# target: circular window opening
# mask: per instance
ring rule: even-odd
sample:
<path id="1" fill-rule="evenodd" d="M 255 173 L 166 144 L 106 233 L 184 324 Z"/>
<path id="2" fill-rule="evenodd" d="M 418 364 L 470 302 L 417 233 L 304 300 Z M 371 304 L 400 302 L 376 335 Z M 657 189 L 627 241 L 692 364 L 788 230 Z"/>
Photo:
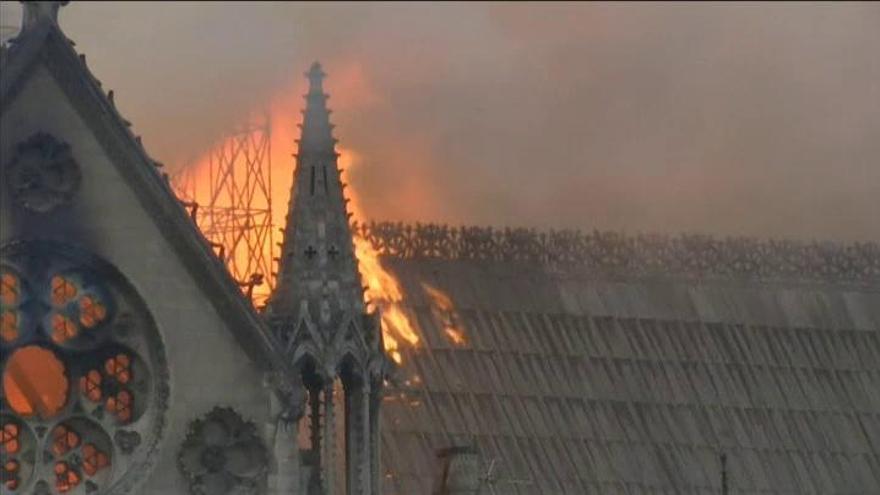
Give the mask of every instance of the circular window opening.
<path id="1" fill-rule="evenodd" d="M 67 400 L 69 384 L 63 364 L 52 351 L 36 346 L 27 346 L 14 351 L 7 361 L 3 376 L 3 387 L 9 407 L 15 412 L 23 416 L 39 415 L 43 420 L 53 417 L 63 408 Z"/>

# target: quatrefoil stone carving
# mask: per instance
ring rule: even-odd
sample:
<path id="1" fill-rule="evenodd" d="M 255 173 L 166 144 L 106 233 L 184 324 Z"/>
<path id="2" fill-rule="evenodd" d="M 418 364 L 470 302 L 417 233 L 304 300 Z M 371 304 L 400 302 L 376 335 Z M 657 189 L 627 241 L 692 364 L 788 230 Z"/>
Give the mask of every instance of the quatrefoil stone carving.
<path id="1" fill-rule="evenodd" d="M 80 168 L 71 154 L 70 146 L 45 133 L 37 133 L 17 145 L 13 159 L 5 166 L 11 196 L 21 206 L 29 210 L 41 213 L 46 213 L 70 201 L 79 189 L 81 178 Z"/>

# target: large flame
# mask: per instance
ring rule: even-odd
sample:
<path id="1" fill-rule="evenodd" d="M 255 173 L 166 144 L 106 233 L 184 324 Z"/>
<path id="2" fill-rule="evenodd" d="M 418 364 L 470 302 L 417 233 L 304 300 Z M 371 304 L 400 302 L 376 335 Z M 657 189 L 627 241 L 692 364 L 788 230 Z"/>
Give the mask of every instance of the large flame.
<path id="1" fill-rule="evenodd" d="M 402 363 L 405 349 L 419 348 L 420 333 L 403 305 L 405 294 L 398 279 L 381 264 L 378 253 L 370 242 L 355 233 L 353 240 L 362 280 L 366 287 L 365 300 L 369 308 L 380 310 L 385 351 L 397 364 Z M 271 135 L 271 210 L 276 229 L 286 216 L 291 188 L 289 181 L 293 174 L 292 146 L 299 134 L 293 116 L 298 115 L 303 103 L 302 95 L 308 90 L 303 80 L 291 90 L 285 91 L 270 104 L 269 115 Z M 175 186 L 181 198 L 204 205 L 210 203 L 210 156 L 216 151 L 230 146 L 232 137 L 217 144 L 216 148 L 181 169 L 176 177 Z M 341 66 L 333 85 L 333 101 L 347 109 L 369 104 L 377 98 L 357 64 Z M 443 291 L 423 283 L 424 289 L 431 299 L 435 315 L 440 317 L 446 337 L 456 345 L 465 345 L 464 333 L 453 322 L 454 304 Z M 350 149 L 337 146 L 340 167 L 344 174 L 360 164 L 359 154 Z M 345 193 L 352 218 L 359 223 L 365 220 L 361 205 L 352 187 L 346 187 Z M 271 272 L 263 274 L 267 280 L 261 285 L 253 288 L 255 304 L 265 300 L 274 286 L 275 275 Z M 276 243 L 281 240 L 277 238 L 271 242 L 267 239 L 257 240 L 270 260 L 278 256 Z M 243 250 L 230 253 L 238 265 L 248 267 L 247 252 Z"/>
<path id="2" fill-rule="evenodd" d="M 418 347 L 420 342 L 419 334 L 409 316 L 403 309 L 404 293 L 398 279 L 381 264 L 378 253 L 368 240 L 354 233 L 353 240 L 362 282 L 366 284 L 365 301 L 380 310 L 385 351 L 399 365 L 403 360 L 401 344 L 405 343 L 412 347 Z M 356 221 L 364 220 L 358 199 L 352 188 L 348 187 L 345 192 L 350 212 Z M 340 168 L 344 171 L 352 169 L 357 164 L 356 153 L 341 147 L 338 149 Z"/>

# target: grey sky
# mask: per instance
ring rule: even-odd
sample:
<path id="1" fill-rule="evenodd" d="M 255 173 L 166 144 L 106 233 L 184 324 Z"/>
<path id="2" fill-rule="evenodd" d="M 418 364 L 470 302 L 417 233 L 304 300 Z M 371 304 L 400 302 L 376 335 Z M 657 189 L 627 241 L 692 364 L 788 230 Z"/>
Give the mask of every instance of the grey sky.
<path id="1" fill-rule="evenodd" d="M 567 227 L 850 240 L 880 241 L 880 4 L 484 4 L 100 3 L 74 2 L 63 9 L 60 22 L 106 87 L 115 88 L 117 102 L 157 159 L 176 165 L 204 152 L 222 132 L 277 95 L 302 90 L 301 74 L 315 58 L 325 63 L 338 137 L 363 160 L 351 179 L 370 218 L 541 227 Z M 4 18 L 19 7 L 5 3 Z"/>

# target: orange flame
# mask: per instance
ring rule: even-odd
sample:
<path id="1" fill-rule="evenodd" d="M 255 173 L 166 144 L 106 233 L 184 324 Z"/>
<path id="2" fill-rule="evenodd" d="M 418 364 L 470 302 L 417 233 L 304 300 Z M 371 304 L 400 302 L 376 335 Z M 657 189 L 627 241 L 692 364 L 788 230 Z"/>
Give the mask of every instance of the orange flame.
<path id="1" fill-rule="evenodd" d="M 405 294 L 397 278 L 382 266 L 378 253 L 367 239 L 354 235 L 353 240 L 360 273 L 366 287 L 365 300 L 369 306 L 380 309 L 385 352 L 398 364 L 403 362 L 404 345 L 416 349 L 420 344 L 419 333 L 403 306 Z M 301 79 L 293 91 L 285 91 L 272 101 L 270 106 L 272 179 L 271 187 L 273 220 L 276 224 L 286 218 L 293 167 L 290 147 L 299 133 L 291 116 L 298 114 L 303 102 L 301 96 L 306 92 L 305 81 Z M 377 98 L 364 77 L 359 65 L 350 64 L 340 67 L 341 77 L 332 79 L 338 82 L 330 92 L 335 96 L 335 101 L 344 106 L 366 105 Z M 203 205 L 208 203 L 209 161 L 210 152 L 187 167 L 179 179 L 189 174 L 190 187 L 181 187 L 183 181 L 176 181 L 176 189 L 182 198 L 195 201 Z M 350 170 L 358 164 L 358 155 L 352 150 L 337 146 L 341 170 Z M 355 221 L 362 222 L 365 218 L 352 187 L 347 187 L 345 191 L 350 213 Z M 267 297 L 268 284 L 255 288 L 254 294 L 260 298 Z M 272 257 L 274 246 L 267 242 L 264 248 Z M 226 145 L 225 141 L 217 147 Z"/>
<path id="2" fill-rule="evenodd" d="M 463 333 L 459 330 L 451 327 L 448 327 L 443 330 L 449 338 L 452 343 L 458 346 L 463 346 L 467 343 Z"/>
<path id="3" fill-rule="evenodd" d="M 278 204 L 269 203 L 268 196 L 277 195 L 277 191 L 272 191 L 271 176 L 262 176 L 265 182 L 257 183 L 246 162 L 254 159 L 264 146 L 270 150 L 274 148 L 275 119 L 269 116 L 261 116 L 249 120 L 249 124 L 236 132 L 218 141 L 210 150 L 177 171 L 172 178 L 172 184 L 178 197 L 184 201 L 198 205 L 196 210 L 198 226 L 209 241 L 215 244 L 215 252 L 219 255 L 218 247 L 222 245 L 229 271 L 245 293 L 252 291 L 255 304 L 259 305 L 267 299 L 275 282 L 272 260 L 276 255 L 272 218 L 279 219 Z M 212 170 L 212 164 L 221 155 L 226 159 L 235 163 L 232 174 L 227 176 L 226 185 L 221 191 L 211 191 L 211 183 L 216 182 L 218 170 Z M 238 203 L 248 196 L 254 196 L 247 206 L 252 209 L 250 217 L 243 217 L 244 210 L 232 210 L 243 206 Z M 262 280 L 251 288 L 247 288 L 249 277 L 258 273 L 262 276 Z M 252 155 L 245 155 L 241 148 L 243 142 L 250 142 Z M 213 203 L 217 207 L 215 214 L 209 213 L 207 206 Z M 279 163 L 275 157 L 263 156 L 272 163 Z M 237 183 L 234 189 L 230 186 L 233 182 Z M 251 181 L 246 179 L 251 173 Z"/>
<path id="4" fill-rule="evenodd" d="M 401 345 L 402 341 L 413 347 L 418 347 L 420 339 L 413 323 L 403 308 L 404 293 L 397 278 L 382 266 L 378 253 L 369 241 L 355 234 L 353 238 L 358 265 L 362 280 L 366 285 L 365 302 L 380 309 L 384 346 L 387 353 L 396 363 L 401 364 L 403 360 Z M 350 211 L 355 220 L 362 221 L 363 217 L 357 197 L 350 187 L 345 190 Z M 339 147 L 339 167 L 349 171 L 356 163 L 356 154 L 349 150 Z"/>
<path id="5" fill-rule="evenodd" d="M 401 364 L 403 360 L 404 345 L 417 348 L 421 340 L 414 324 L 403 308 L 404 293 L 398 280 L 381 265 L 378 253 L 368 240 L 355 235 L 353 239 L 360 274 L 367 289 L 364 296 L 369 305 L 380 310 L 384 347 L 386 352 L 396 363 Z M 273 202 L 274 218 L 282 220 L 286 216 L 290 189 L 289 178 L 293 170 L 289 157 L 289 145 L 294 142 L 298 134 L 296 124 L 291 116 L 298 115 L 303 103 L 302 96 L 307 90 L 304 78 L 294 91 L 287 91 L 274 100 L 271 108 L 272 130 L 273 168 L 281 170 L 280 179 L 273 180 Z M 358 63 L 344 63 L 337 66 L 336 75 L 329 80 L 332 85 L 329 91 L 333 96 L 333 102 L 345 108 L 368 105 L 377 98 Z M 352 150 L 337 145 L 338 163 L 343 175 L 360 165 L 359 155 Z M 361 205 L 352 187 L 347 187 L 343 193 L 349 201 L 347 206 L 355 221 L 363 222 L 365 218 Z"/>
<path id="6" fill-rule="evenodd" d="M 443 326 L 443 332 L 452 343 L 457 346 L 464 346 L 467 342 L 464 331 L 458 327 L 455 323 L 456 314 L 455 307 L 450 297 L 443 291 L 426 283 L 422 282 L 421 286 L 431 300 L 435 315 L 439 317 Z"/>
<path id="7" fill-rule="evenodd" d="M 430 298 L 434 307 L 442 311 L 449 312 L 454 311 L 454 306 L 449 296 L 442 291 L 424 282 L 421 285 L 423 289 Z"/>

